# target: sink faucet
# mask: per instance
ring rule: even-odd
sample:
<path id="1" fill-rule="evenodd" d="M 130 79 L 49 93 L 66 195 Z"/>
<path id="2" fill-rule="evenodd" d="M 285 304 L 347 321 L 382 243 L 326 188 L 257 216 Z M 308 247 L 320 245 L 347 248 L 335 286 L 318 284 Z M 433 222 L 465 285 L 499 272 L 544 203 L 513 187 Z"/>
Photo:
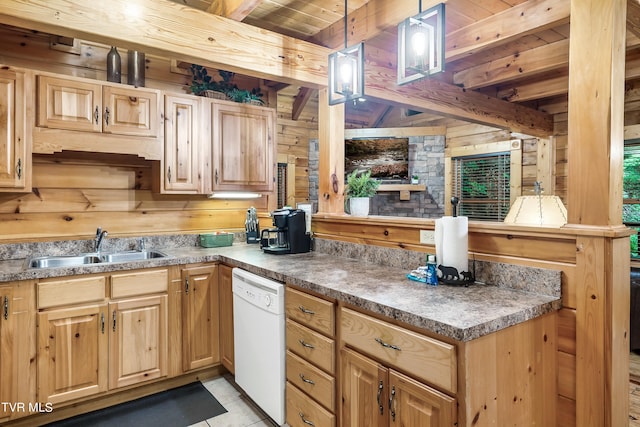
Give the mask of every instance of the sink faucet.
<path id="1" fill-rule="evenodd" d="M 95 252 L 100 253 L 103 240 L 105 238 L 108 236 L 108 232 L 105 230 L 103 231 L 101 227 L 98 227 L 96 232 L 95 243 Z"/>

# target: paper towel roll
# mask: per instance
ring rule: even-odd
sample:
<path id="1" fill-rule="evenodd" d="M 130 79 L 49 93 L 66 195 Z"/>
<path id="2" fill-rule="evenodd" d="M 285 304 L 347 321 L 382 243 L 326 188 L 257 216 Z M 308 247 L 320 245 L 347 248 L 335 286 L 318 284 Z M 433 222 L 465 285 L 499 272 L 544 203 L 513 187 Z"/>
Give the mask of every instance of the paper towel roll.
<path id="1" fill-rule="evenodd" d="M 456 268 L 459 273 L 463 271 L 469 271 L 468 262 L 468 217 L 458 217 L 446 216 L 435 220 L 435 231 L 434 236 L 435 240 L 437 263 L 444 266 L 448 266 Z"/>

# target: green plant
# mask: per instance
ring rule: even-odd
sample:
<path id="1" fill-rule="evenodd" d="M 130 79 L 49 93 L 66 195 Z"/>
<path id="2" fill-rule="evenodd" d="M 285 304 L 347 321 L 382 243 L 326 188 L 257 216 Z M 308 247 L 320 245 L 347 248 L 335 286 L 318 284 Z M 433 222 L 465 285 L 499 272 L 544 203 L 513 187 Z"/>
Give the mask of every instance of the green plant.
<path id="1" fill-rule="evenodd" d="M 238 102 L 247 102 L 254 100 L 260 103 L 264 103 L 262 99 L 263 95 L 259 88 L 255 88 L 250 91 L 245 89 L 239 89 L 237 85 L 232 82 L 235 73 L 223 70 L 217 70 L 221 80 L 217 81 L 212 78 L 208 73 L 206 67 L 192 63 L 189 69 L 192 75 L 192 82 L 190 86 L 191 92 L 198 95 L 207 90 L 217 91 L 226 94 L 229 99 Z"/>
<path id="2" fill-rule="evenodd" d="M 356 170 L 347 176 L 347 184 L 346 193 L 348 198 L 361 197 L 372 197 L 375 195 L 380 183 L 379 181 L 371 177 L 371 171 L 369 170 L 364 172 Z"/>

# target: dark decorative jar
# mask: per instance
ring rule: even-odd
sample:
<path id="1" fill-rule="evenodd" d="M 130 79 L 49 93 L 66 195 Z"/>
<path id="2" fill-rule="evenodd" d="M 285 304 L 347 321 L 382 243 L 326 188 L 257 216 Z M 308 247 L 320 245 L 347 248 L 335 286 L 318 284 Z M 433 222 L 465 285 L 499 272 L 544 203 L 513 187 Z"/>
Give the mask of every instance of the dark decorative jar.
<path id="1" fill-rule="evenodd" d="M 110 50 L 107 55 L 107 81 L 112 82 L 121 83 L 121 58 L 115 46 L 112 46 Z"/>
<path id="2" fill-rule="evenodd" d="M 145 87 L 145 54 L 138 51 L 128 50 L 128 66 L 127 83 L 136 87 Z"/>

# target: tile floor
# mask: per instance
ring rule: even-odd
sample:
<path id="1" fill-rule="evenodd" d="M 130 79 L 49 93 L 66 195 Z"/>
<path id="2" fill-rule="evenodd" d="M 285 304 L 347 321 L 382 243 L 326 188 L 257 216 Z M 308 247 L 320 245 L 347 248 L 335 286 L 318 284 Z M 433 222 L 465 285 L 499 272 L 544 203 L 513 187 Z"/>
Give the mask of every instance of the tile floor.
<path id="1" fill-rule="evenodd" d="M 228 412 L 200 423 L 194 424 L 189 427 L 273 427 L 276 425 L 252 402 L 246 396 L 235 384 L 232 377 L 228 374 L 209 380 L 203 382 L 203 384 L 214 396 Z"/>

